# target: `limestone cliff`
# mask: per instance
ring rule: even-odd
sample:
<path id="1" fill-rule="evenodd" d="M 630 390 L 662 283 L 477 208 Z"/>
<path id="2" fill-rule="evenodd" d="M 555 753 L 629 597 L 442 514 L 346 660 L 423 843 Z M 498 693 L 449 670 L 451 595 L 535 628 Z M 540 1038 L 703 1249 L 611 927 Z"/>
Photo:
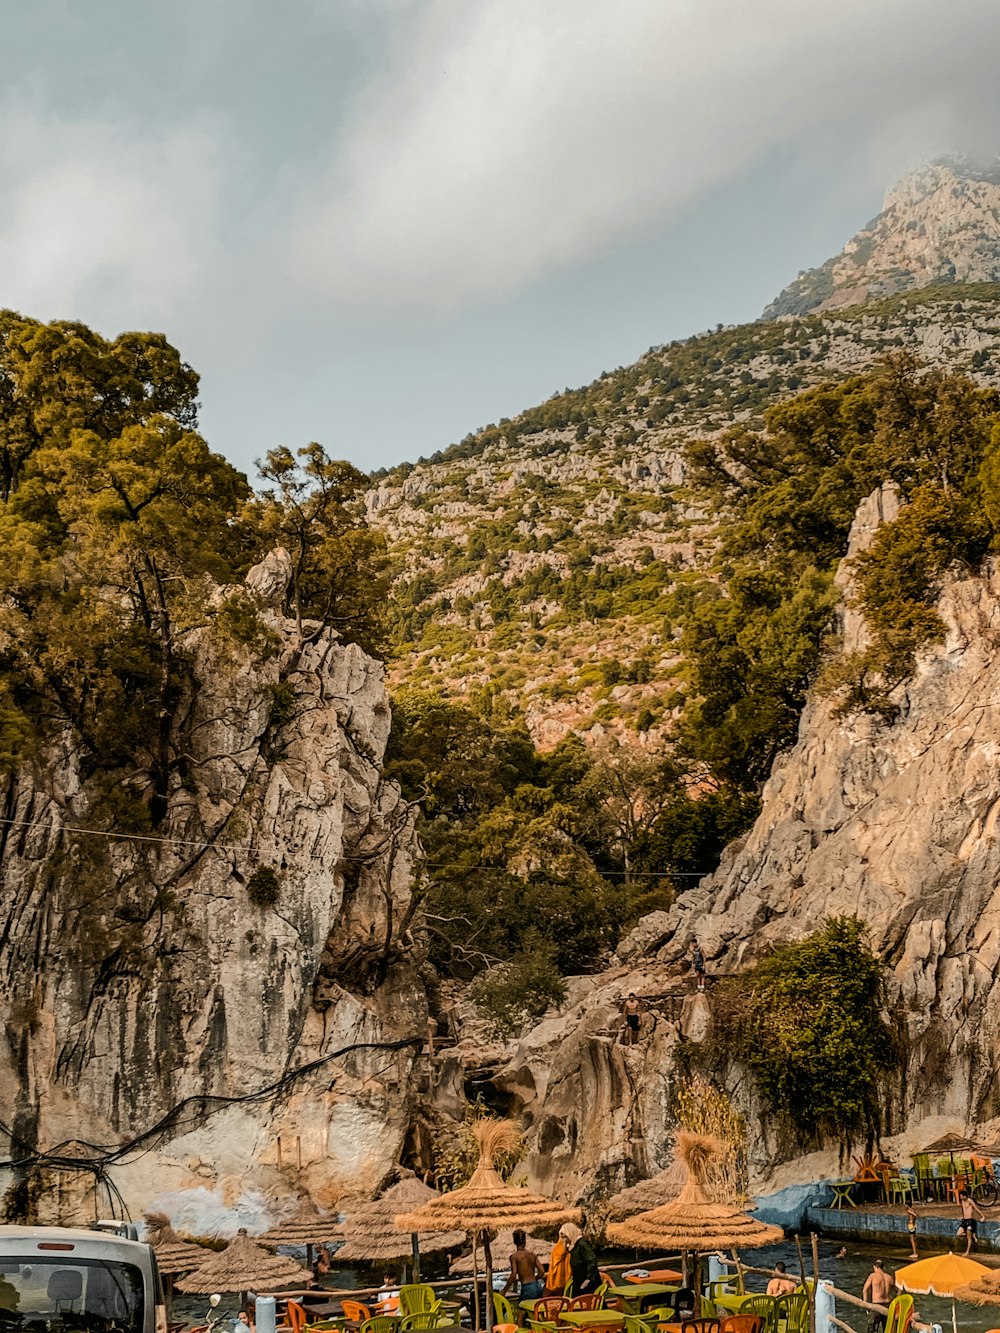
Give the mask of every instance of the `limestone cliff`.
<path id="1" fill-rule="evenodd" d="M 494 1057 L 490 1080 L 528 1119 L 531 1177 L 568 1195 L 595 1198 L 606 1185 L 623 1185 L 669 1161 L 670 1107 L 678 1042 L 703 1039 L 710 1023 L 711 997 L 691 994 L 687 980 L 690 943 L 697 936 L 715 974 L 738 969 L 777 941 L 802 936 L 832 914 L 856 914 L 870 923 L 873 945 L 890 967 L 893 1008 L 904 1017 L 906 1052 L 903 1098 L 890 1112 L 889 1132 L 912 1150 L 943 1129 L 981 1124 L 998 1113 L 996 1068 L 1000 1049 L 1000 843 L 1000 570 L 992 563 L 981 574 L 954 573 L 938 601 L 948 636 L 922 654 L 913 678 L 897 690 L 898 718 L 892 725 L 868 716 L 838 720 L 825 699 L 815 697 L 803 713 L 798 742 L 778 763 L 765 789 L 761 815 L 749 835 L 729 848 L 718 871 L 667 911 L 646 917 L 618 949 L 618 966 L 600 977 L 575 980 L 568 1004 Z M 751 1116 L 754 1187 L 762 1191 L 838 1170 L 835 1151 L 774 1174 L 782 1152 L 737 1070 L 731 1088 Z M 620 1044 L 620 1001 L 629 990 L 648 995 L 681 992 L 653 1007 L 654 1025 L 638 1047 Z M 879 523 L 897 513 L 896 495 L 886 488 L 863 502 L 852 530 L 850 555 L 868 545 Z M 856 611 L 842 612 L 843 642 L 856 648 L 866 632 Z M 839 580 L 849 593 L 850 565 L 844 562 Z"/>
<path id="2" fill-rule="evenodd" d="M 996 281 L 1000 274 L 1000 174 L 996 163 L 985 167 L 962 160 L 943 160 L 908 174 L 886 194 L 882 212 L 846 244 L 842 253 L 821 266 L 802 273 L 764 310 L 765 319 L 841 308 L 935 283 L 975 283 Z"/>
<path id="3" fill-rule="evenodd" d="M 0 1136 L 0 1156 L 30 1165 L 36 1149 L 101 1163 L 134 1212 L 158 1203 L 193 1227 L 253 1219 L 260 1197 L 245 1190 L 244 1179 L 279 1200 L 306 1190 L 326 1206 L 346 1190 L 369 1188 L 398 1157 L 409 1121 L 411 1076 L 419 1047 L 390 1045 L 425 1031 L 426 1002 L 408 929 L 411 871 L 417 850 L 412 811 L 379 769 L 391 721 L 381 665 L 328 631 L 301 645 L 291 623 L 268 611 L 280 648 L 263 666 L 241 650 L 223 653 L 207 631 L 194 631 L 192 685 L 179 713 L 191 738 L 187 781 L 176 784 L 156 840 L 88 835 L 94 821 L 89 784 L 75 752 L 52 753 L 5 785 L 0 832 L 0 1011 L 7 1039 L 0 1046 L 0 1119 L 13 1136 Z M 69 1219 L 88 1199 L 94 1176 L 63 1168 L 4 1172 L 8 1209 L 32 1200 L 40 1217 Z M 124 1153 L 114 1151 L 161 1120 L 185 1099 L 193 1099 L 159 1131 Z M 294 1071 L 355 1043 L 372 1044 L 300 1076 Z M 247 581 L 268 601 L 266 561 Z M 283 1089 L 252 1101 L 227 1103 L 285 1079 Z M 260 902 L 259 885 L 277 889 L 274 902 Z M 102 1183 L 97 1195 L 102 1212 L 109 1204 Z"/>

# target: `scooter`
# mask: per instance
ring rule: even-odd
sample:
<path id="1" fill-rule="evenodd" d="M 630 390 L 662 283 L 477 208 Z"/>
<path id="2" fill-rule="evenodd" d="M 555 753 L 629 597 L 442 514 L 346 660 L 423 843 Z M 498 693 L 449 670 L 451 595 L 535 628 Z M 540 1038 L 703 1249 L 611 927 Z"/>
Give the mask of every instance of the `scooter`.
<path id="1" fill-rule="evenodd" d="M 222 1313 L 218 1309 L 222 1299 L 220 1294 L 216 1293 L 209 1296 L 209 1303 L 210 1309 L 205 1323 L 192 1327 L 188 1333 L 210 1333 L 219 1324 L 223 1317 Z"/>

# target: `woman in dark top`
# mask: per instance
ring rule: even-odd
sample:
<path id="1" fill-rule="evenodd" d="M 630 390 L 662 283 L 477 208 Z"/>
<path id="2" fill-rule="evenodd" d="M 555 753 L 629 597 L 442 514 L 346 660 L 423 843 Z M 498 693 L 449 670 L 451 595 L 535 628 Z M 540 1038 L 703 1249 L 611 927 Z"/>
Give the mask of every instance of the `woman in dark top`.
<path id="1" fill-rule="evenodd" d="M 559 1232 L 569 1251 L 572 1282 L 572 1295 L 577 1296 L 594 1292 L 601 1283 L 601 1279 L 594 1250 L 582 1233 L 579 1227 L 572 1223 L 564 1223 Z"/>

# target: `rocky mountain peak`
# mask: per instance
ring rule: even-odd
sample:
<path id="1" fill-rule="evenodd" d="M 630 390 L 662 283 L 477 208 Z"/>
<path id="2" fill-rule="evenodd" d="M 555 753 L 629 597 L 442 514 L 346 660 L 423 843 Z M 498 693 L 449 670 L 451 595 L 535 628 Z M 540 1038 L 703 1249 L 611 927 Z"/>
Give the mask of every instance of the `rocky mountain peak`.
<path id="1" fill-rule="evenodd" d="M 765 319 L 841 308 L 935 283 L 990 283 L 1000 278 L 1000 158 L 986 164 L 963 158 L 946 158 L 926 164 L 907 174 L 886 193 L 882 212 L 848 242 L 840 254 L 819 267 L 801 273 L 764 311 Z"/>

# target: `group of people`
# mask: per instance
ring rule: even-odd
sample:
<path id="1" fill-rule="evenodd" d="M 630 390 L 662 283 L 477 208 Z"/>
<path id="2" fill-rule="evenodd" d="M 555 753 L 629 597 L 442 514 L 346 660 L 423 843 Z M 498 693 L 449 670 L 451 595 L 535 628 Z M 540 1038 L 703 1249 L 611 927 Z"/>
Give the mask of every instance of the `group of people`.
<path id="1" fill-rule="evenodd" d="M 630 1046 L 639 1043 L 643 1005 L 635 992 L 630 992 L 622 1002 L 622 1009 L 625 1022 L 622 1031 L 623 1043 Z M 696 939 L 692 944 L 691 957 L 697 994 L 705 992 L 707 975 L 705 955 L 699 943 Z"/>
<path id="2" fill-rule="evenodd" d="M 564 1223 L 560 1230 L 546 1269 L 535 1252 L 527 1248 L 527 1239 L 524 1230 L 513 1231 L 514 1250 L 510 1257 L 510 1275 L 501 1293 L 505 1295 L 518 1283 L 520 1287 L 521 1300 L 531 1300 L 547 1295 L 561 1295 L 571 1279 L 574 1295 L 582 1295 L 594 1292 L 602 1284 L 595 1251 L 578 1226 L 573 1223 Z"/>

